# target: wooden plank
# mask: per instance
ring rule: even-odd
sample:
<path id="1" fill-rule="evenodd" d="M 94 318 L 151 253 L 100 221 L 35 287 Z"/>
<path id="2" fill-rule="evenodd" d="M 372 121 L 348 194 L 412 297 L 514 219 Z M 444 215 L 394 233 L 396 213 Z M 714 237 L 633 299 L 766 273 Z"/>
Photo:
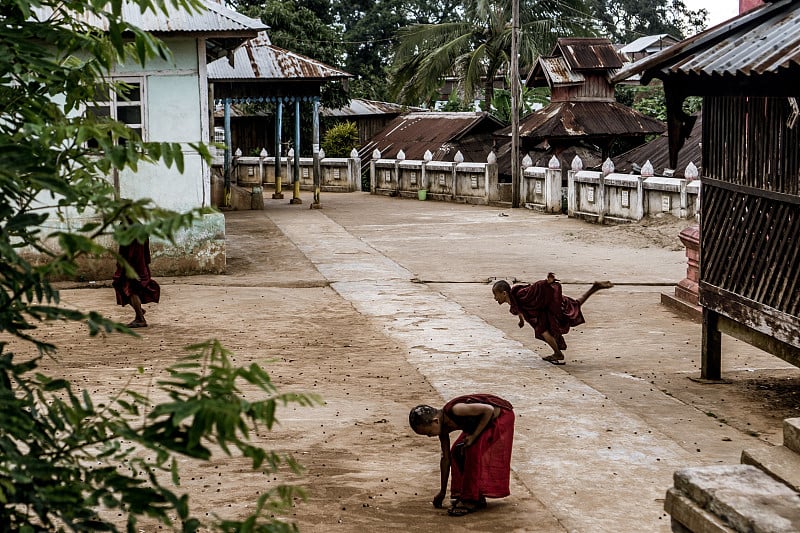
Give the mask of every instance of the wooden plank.
<path id="1" fill-rule="evenodd" d="M 713 187 L 732 191 L 749 196 L 754 196 L 791 204 L 800 205 L 800 196 L 773 191 L 766 190 L 753 187 L 706 177 L 704 176 L 702 180 L 702 188 Z"/>
<path id="2" fill-rule="evenodd" d="M 716 312 L 765 336 L 774 338 L 778 341 L 793 347 L 800 353 L 800 318 L 787 314 L 775 309 L 713 285 L 701 280 L 699 284 L 699 292 L 700 304 L 704 307 Z"/>
<path id="3" fill-rule="evenodd" d="M 703 307 L 701 357 L 701 378 L 711 380 L 721 380 L 721 337 L 718 325 L 719 318 L 719 314 L 710 309 Z"/>
<path id="4" fill-rule="evenodd" d="M 720 331 L 773 355 L 780 358 L 788 363 L 800 368 L 800 348 L 791 345 L 739 323 L 724 316 L 720 315 L 718 325 Z"/>

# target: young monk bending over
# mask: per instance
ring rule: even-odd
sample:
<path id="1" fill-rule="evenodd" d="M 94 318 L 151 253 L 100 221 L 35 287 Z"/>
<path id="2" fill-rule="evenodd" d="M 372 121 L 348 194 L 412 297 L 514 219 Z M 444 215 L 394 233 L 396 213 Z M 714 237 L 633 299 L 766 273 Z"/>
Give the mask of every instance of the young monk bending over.
<path id="1" fill-rule="evenodd" d="M 554 352 L 543 359 L 554 364 L 564 364 L 564 355 L 562 351 L 567 348 L 563 335 L 567 333 L 571 327 L 583 324 L 585 320 L 581 311 L 582 304 L 593 294 L 599 290 L 614 287 L 610 281 L 597 281 L 582 295 L 577 299 L 562 295 L 562 286 L 553 273 L 549 273 L 546 279 L 534 283 L 511 286 L 504 280 L 497 281 L 493 286 L 494 299 L 501 305 L 507 302 L 510 306 L 510 313 L 519 317 L 519 328 L 524 327 L 526 321 L 534 328 L 535 337 L 546 342 Z"/>
<path id="2" fill-rule="evenodd" d="M 447 513 L 452 516 L 462 516 L 485 507 L 487 498 L 501 498 L 509 495 L 510 463 L 515 419 L 512 405 L 507 401 L 491 394 L 473 394 L 453 398 L 441 410 L 427 405 L 420 405 L 411 410 L 409 417 L 410 426 L 416 434 L 439 438 L 441 447 L 440 474 L 440 490 L 434 498 L 433 503 L 436 508 L 441 508 L 446 494 L 449 476 L 452 471 L 451 492 L 451 506 Z M 450 448 L 450 433 L 457 430 L 463 431 Z"/>

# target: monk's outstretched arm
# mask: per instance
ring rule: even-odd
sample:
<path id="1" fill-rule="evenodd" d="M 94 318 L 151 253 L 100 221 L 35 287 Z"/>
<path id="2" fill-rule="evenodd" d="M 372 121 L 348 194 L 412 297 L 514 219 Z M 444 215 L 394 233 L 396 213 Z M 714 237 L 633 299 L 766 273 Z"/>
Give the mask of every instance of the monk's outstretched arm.
<path id="1" fill-rule="evenodd" d="M 450 464 L 451 460 L 450 455 L 450 440 L 449 435 L 440 435 L 441 452 L 440 467 L 440 490 L 434 498 L 433 503 L 434 507 L 441 508 L 446 495 L 450 471 Z"/>

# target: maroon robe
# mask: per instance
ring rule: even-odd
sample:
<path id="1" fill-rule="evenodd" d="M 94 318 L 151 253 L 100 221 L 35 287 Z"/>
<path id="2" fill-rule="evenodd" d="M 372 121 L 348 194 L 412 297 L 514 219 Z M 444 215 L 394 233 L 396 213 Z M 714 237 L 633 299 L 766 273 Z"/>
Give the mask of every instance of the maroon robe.
<path id="1" fill-rule="evenodd" d="M 510 312 L 515 315 L 521 314 L 524 318 L 534 329 L 536 338 L 544 341 L 543 334 L 547 330 L 555 338 L 560 349 L 566 349 L 566 344 L 563 337 L 571 327 L 583 324 L 585 320 L 581 311 L 581 304 L 575 299 L 563 295 L 561 285 L 557 282 L 549 283 L 545 280 L 541 280 L 532 284 L 516 285 L 511 288 L 510 297 Z"/>
<path id="2" fill-rule="evenodd" d="M 501 498 L 510 495 L 511 453 L 512 449 L 515 418 L 512 405 L 504 399 L 488 394 L 474 394 L 454 398 L 443 407 L 444 413 L 463 431 L 451 447 L 451 498 L 472 501 L 477 501 L 483 498 Z M 452 407 L 459 403 L 483 403 L 502 408 L 500 415 L 489 423 L 470 447 L 464 447 L 463 441 L 478 425 L 481 417 L 473 416 L 460 416 L 452 414 Z"/>
<path id="3" fill-rule="evenodd" d="M 119 253 L 138 274 L 138 278 L 128 278 L 125 270 L 119 263 L 114 274 L 112 285 L 115 289 L 117 304 L 123 306 L 130 304 L 130 298 L 132 294 L 138 294 L 142 304 L 159 302 L 160 296 L 160 287 L 156 281 L 152 279 L 149 267 L 150 257 L 149 238 L 143 243 L 134 241 L 128 245 L 120 245 Z"/>

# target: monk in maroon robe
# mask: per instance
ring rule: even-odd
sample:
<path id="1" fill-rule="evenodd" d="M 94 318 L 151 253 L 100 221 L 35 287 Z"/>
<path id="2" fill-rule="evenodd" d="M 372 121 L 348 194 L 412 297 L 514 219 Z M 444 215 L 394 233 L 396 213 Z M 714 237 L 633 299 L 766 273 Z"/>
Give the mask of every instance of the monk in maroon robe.
<path id="1" fill-rule="evenodd" d="M 441 487 L 433 502 L 435 507 L 440 508 L 445 497 L 449 478 L 452 472 L 451 493 L 452 504 L 448 512 L 451 516 L 461 516 L 486 507 L 486 498 L 501 498 L 509 495 L 510 466 L 515 418 L 512 405 L 508 401 L 490 394 L 473 394 L 454 398 L 440 410 L 427 405 L 420 405 L 411 410 L 409 417 L 410 426 L 418 434 L 438 437 L 441 445 L 440 477 Z M 463 431 L 450 447 L 450 433 L 457 430 Z"/>
<path id="2" fill-rule="evenodd" d="M 119 254 L 135 271 L 138 277 L 132 278 L 128 276 L 125 268 L 118 262 L 112 284 L 115 290 L 117 304 L 123 306 L 130 304 L 135 312 L 135 319 L 126 326 L 133 328 L 147 327 L 142 304 L 159 302 L 160 296 L 160 286 L 151 276 L 149 265 L 151 260 L 150 254 L 149 239 L 145 239 L 145 243 L 134 241 L 127 245 L 120 245 Z"/>
<path id="3" fill-rule="evenodd" d="M 534 329 L 536 338 L 545 341 L 553 350 L 553 354 L 542 358 L 554 364 L 565 364 L 563 351 L 567 346 L 563 336 L 573 327 L 585 323 L 581 308 L 582 304 L 593 294 L 599 290 L 614 286 L 608 281 L 597 281 L 583 295 L 576 299 L 563 295 L 561 284 L 551 272 L 546 279 L 534 283 L 511 286 L 504 280 L 497 281 L 493 287 L 494 299 L 501 305 L 507 302 L 510 306 L 510 313 L 518 316 L 520 329 L 528 322 Z"/>

